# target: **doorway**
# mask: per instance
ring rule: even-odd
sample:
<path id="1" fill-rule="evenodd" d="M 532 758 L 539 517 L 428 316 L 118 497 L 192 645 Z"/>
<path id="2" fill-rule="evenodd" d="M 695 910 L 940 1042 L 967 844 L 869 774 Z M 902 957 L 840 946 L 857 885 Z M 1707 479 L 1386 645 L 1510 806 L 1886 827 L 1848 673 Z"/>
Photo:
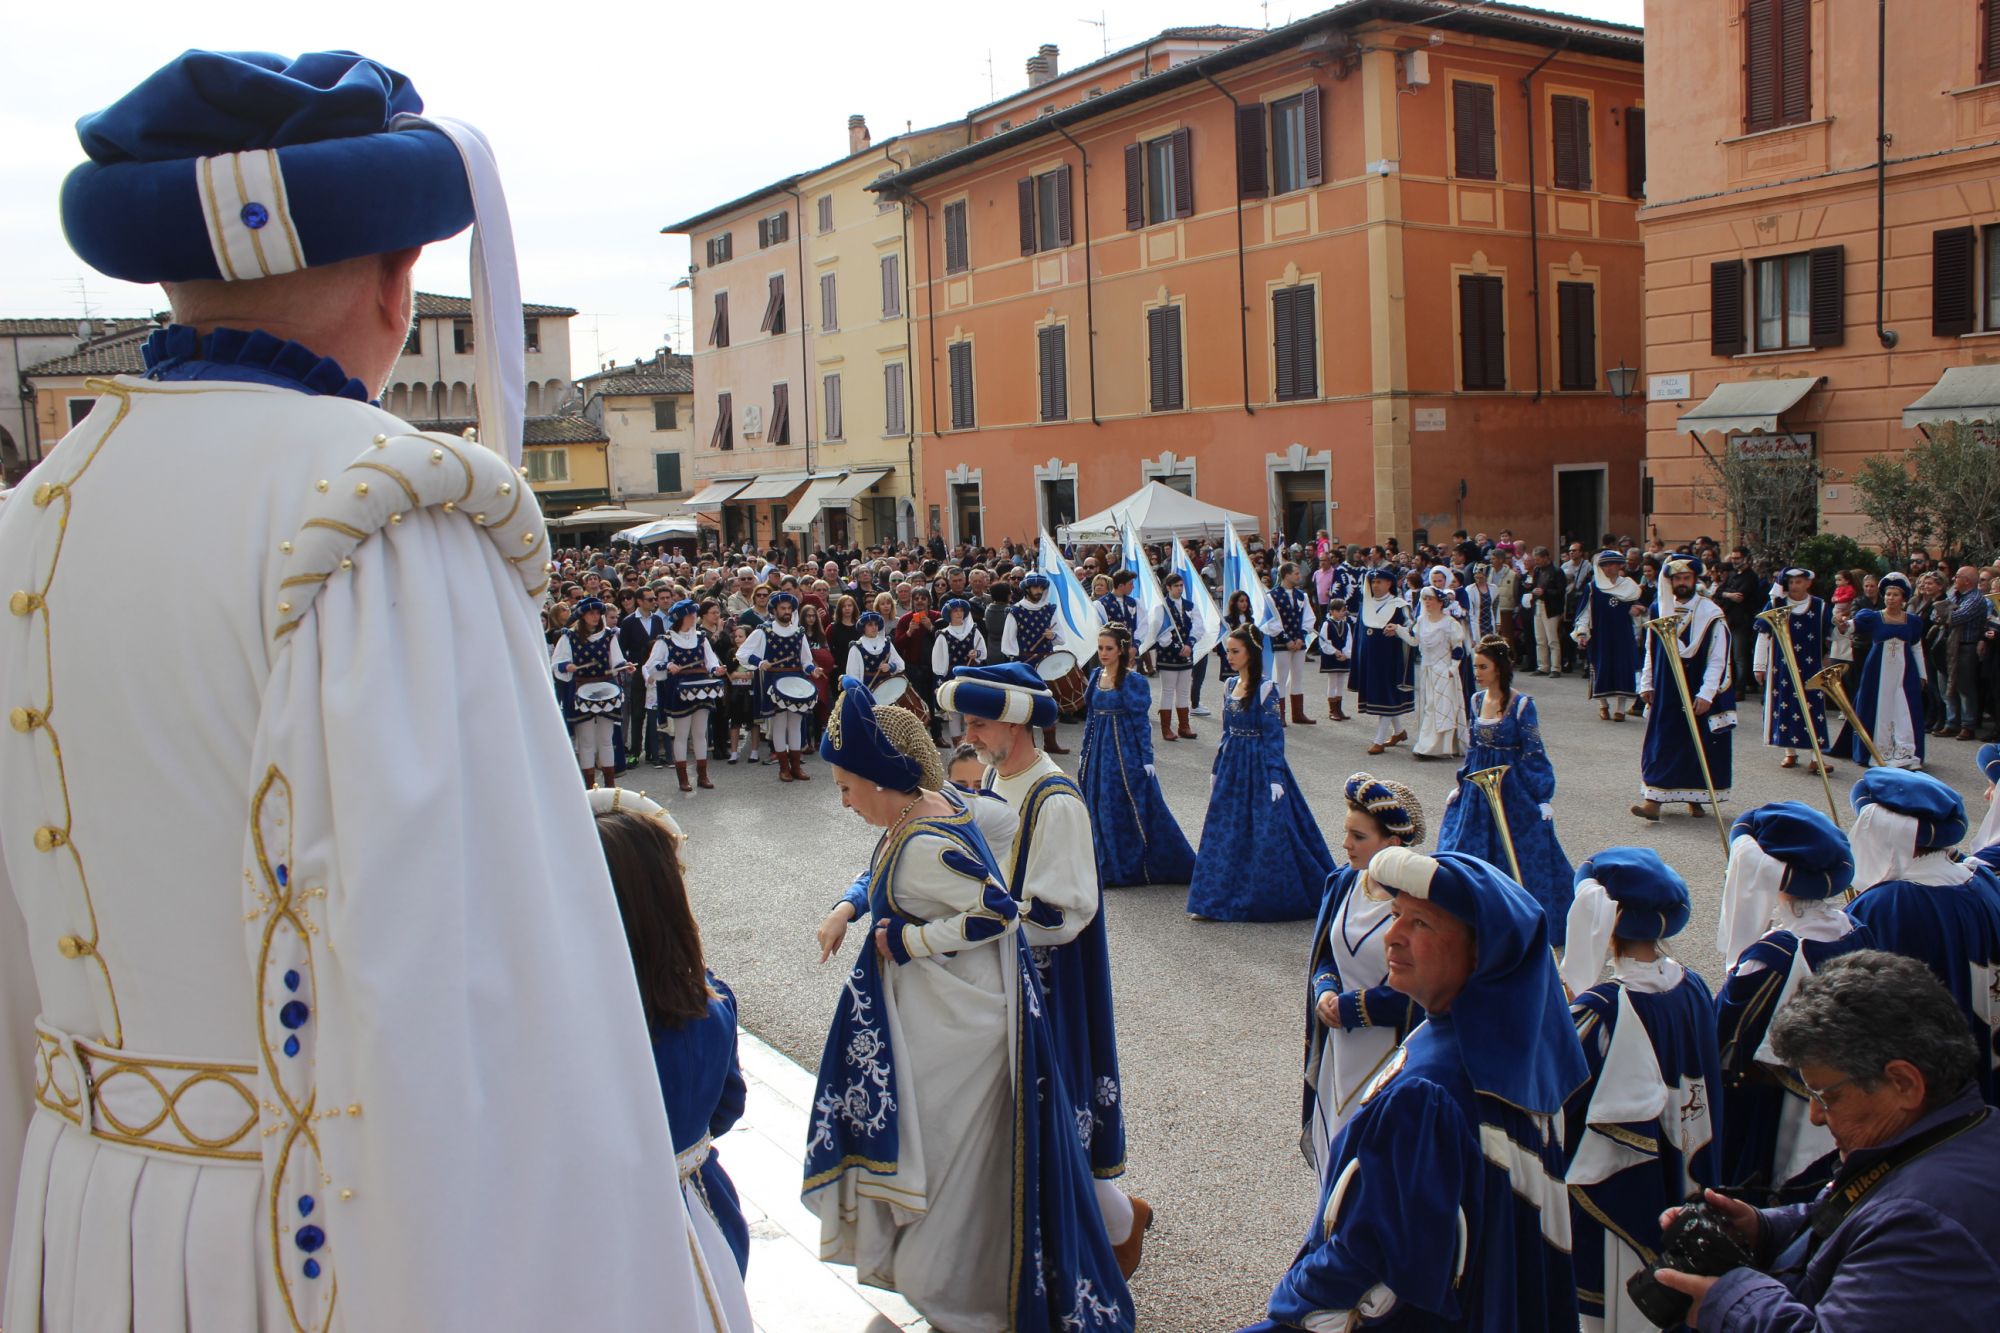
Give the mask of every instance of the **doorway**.
<path id="1" fill-rule="evenodd" d="M 1281 471 L 1274 474 L 1277 494 L 1280 531 L 1285 542 L 1309 546 L 1319 529 L 1328 527 L 1326 494 L 1327 480 L 1324 471 L 1314 469 L 1301 471 Z"/>
<path id="2" fill-rule="evenodd" d="M 1076 518 L 1076 483 L 1072 478 L 1039 481 L 1042 503 L 1043 529 L 1052 534 L 1074 522 Z"/>
<path id="3" fill-rule="evenodd" d="M 952 534 L 955 542 L 977 546 L 983 545 L 981 534 L 981 488 L 979 483 L 955 483 L 951 487 Z"/>
<path id="4" fill-rule="evenodd" d="M 1607 467 L 1602 464 L 1558 465 L 1556 469 L 1556 533 L 1555 550 L 1572 541 L 1581 542 L 1588 549 L 1595 549 L 1600 543 L 1608 526 L 1607 497 Z"/>

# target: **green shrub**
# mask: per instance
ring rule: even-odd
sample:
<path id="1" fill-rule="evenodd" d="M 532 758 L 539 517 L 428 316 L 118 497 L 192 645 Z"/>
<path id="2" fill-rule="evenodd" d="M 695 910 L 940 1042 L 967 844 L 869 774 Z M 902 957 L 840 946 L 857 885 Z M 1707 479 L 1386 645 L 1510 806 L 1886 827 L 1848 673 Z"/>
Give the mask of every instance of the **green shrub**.
<path id="1" fill-rule="evenodd" d="M 1834 573 L 1858 568 L 1865 573 L 1883 574 L 1888 567 L 1880 555 L 1847 536 L 1821 532 L 1802 540 L 1794 549 L 1791 562 L 1798 566 L 1812 569 L 1816 575 L 1815 590 L 1825 597 L 1831 595 Z"/>

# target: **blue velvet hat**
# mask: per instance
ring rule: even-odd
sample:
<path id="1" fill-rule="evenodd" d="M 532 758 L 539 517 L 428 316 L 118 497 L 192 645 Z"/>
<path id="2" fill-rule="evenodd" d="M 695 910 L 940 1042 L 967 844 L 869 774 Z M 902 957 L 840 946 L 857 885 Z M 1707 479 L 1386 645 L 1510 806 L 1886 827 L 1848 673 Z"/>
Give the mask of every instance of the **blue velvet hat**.
<path id="1" fill-rule="evenodd" d="M 1742 836 L 1752 837 L 1764 853 L 1785 866 L 1778 891 L 1799 899 L 1826 899 L 1845 892 L 1852 884 L 1855 866 L 1848 838 L 1826 814 L 1797 800 L 1766 804 L 1739 815 L 1730 829 L 1730 842 Z"/>
<path id="2" fill-rule="evenodd" d="M 1018 661 L 995 665 L 957 667 L 938 690 L 938 706 L 943 710 L 980 718 L 1035 727 L 1053 727 L 1057 722 L 1059 709 L 1053 694 L 1032 667 Z"/>
<path id="3" fill-rule="evenodd" d="M 787 603 L 795 612 L 799 605 L 799 598 L 794 592 L 781 590 L 771 594 L 767 600 L 767 607 L 774 615 L 781 601 Z"/>
<path id="4" fill-rule="evenodd" d="M 677 629 L 683 619 L 690 616 L 698 617 L 700 611 L 699 604 L 693 600 L 684 598 L 674 603 L 668 608 L 667 615 L 669 627 Z"/>
<path id="5" fill-rule="evenodd" d="M 1976 755 L 1976 764 L 1989 783 L 2000 783 L 2000 743 L 1989 743 L 1981 746 Z"/>
<path id="6" fill-rule="evenodd" d="M 955 610 L 963 611 L 970 620 L 973 609 L 971 603 L 963 598 L 954 597 L 946 600 L 941 609 L 948 619 L 951 613 Z"/>
<path id="7" fill-rule="evenodd" d="M 907 792 L 919 789 L 942 790 L 944 777 L 941 761 L 921 723 L 909 710 L 885 705 L 879 711 L 871 692 L 852 676 L 840 677 L 839 693 L 818 749 L 823 760 L 885 789 Z"/>
<path id="8" fill-rule="evenodd" d="M 1800 567 L 1789 567 L 1779 572 L 1775 581 L 1781 585 L 1795 578 L 1803 578 L 1813 580 L 1817 577 L 1812 570 Z"/>
<path id="9" fill-rule="evenodd" d="M 78 121 L 78 135 L 88 160 L 70 173 L 61 191 L 62 224 L 70 245 L 83 260 L 106 275 L 141 283 L 264 277 L 422 245 L 457 234 L 474 221 L 473 197 L 461 151 L 448 134 L 419 118 L 424 103 L 406 76 L 350 52 L 315 52 L 292 59 L 270 54 L 188 51 L 111 105 Z"/>
<path id="10" fill-rule="evenodd" d="M 1930 774 L 1891 768 L 1871 768 L 1854 784 L 1850 800 L 1857 813 L 1875 804 L 1917 820 L 1915 847 L 1917 851 L 1954 847 L 1967 835 L 1968 823 L 1963 800 L 1952 788 Z"/>
<path id="11" fill-rule="evenodd" d="M 1627 561 L 1625 553 L 1619 550 L 1607 548 L 1599 552 L 1595 559 L 1595 565 L 1600 566 L 1615 563 L 1624 565 Z"/>
<path id="12" fill-rule="evenodd" d="M 1686 880 L 1649 847 L 1610 847 L 1585 861 L 1575 870 L 1575 882 L 1579 889 L 1588 881 L 1598 882 L 1618 908 L 1614 936 L 1630 940 L 1659 940 L 1679 933 L 1687 924 L 1692 907 Z"/>
<path id="13" fill-rule="evenodd" d="M 1914 596 L 1913 585 L 1908 576 L 1900 572 L 1892 571 L 1878 579 L 1878 594 L 1892 586 L 1900 588 L 1904 595 L 1906 602 Z"/>
<path id="14" fill-rule="evenodd" d="M 1031 591 L 1037 589 L 1048 589 L 1051 585 L 1051 581 L 1047 575 L 1037 572 L 1030 572 L 1023 577 L 1021 584 L 1022 590 Z"/>
<path id="15" fill-rule="evenodd" d="M 1392 585 L 1396 583 L 1399 576 L 1393 568 L 1388 566 L 1381 566 L 1369 570 L 1366 577 L 1368 581 L 1381 580 L 1389 581 Z"/>
<path id="16" fill-rule="evenodd" d="M 1420 803 L 1412 790 L 1403 784 L 1364 772 L 1356 772 L 1348 778 L 1344 786 L 1344 798 L 1350 809 L 1361 811 L 1373 817 L 1385 832 L 1402 839 L 1405 845 L 1415 845 L 1423 840 L 1425 829 L 1424 818 Z"/>
<path id="17" fill-rule="evenodd" d="M 1668 556 L 1662 565 L 1661 578 L 1671 578 L 1675 573 L 1688 572 L 1699 578 L 1704 572 L 1703 562 L 1691 554 L 1684 552 L 1677 552 Z"/>
<path id="18" fill-rule="evenodd" d="M 1450 1007 L 1450 1021 L 1458 1031 L 1460 1056 L 1473 1088 L 1533 1114 L 1555 1114 L 1589 1074 L 1550 949 L 1548 925 L 1542 908 L 1522 887 L 1484 861 L 1464 853 L 1448 852 L 1432 856 L 1400 846 L 1379 850 L 1368 867 L 1371 881 L 1394 895 L 1406 894 L 1432 902 L 1470 925 L 1475 935 L 1476 969 Z"/>
<path id="19" fill-rule="evenodd" d="M 574 609 L 574 614 L 579 617 L 587 612 L 595 611 L 602 615 L 606 610 L 604 602 L 595 596 L 589 596 L 579 600 Z"/>
<path id="20" fill-rule="evenodd" d="M 877 612 L 871 610 L 862 613 L 857 619 L 856 625 L 858 629 L 864 631 L 872 625 L 878 628 L 885 626 L 885 619 Z"/>

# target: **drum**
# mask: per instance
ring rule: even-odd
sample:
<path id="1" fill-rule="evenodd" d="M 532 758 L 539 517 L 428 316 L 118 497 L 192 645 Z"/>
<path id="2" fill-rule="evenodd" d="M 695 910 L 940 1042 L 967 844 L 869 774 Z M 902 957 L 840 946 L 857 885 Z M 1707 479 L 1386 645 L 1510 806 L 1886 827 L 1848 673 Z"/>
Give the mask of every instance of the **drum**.
<path id="1" fill-rule="evenodd" d="M 772 679 L 767 688 L 767 695 L 770 703 L 778 711 L 806 714 L 813 712 L 818 702 L 818 691 L 816 685 L 808 677 L 797 675 L 782 675 Z"/>
<path id="2" fill-rule="evenodd" d="M 874 687 L 871 692 L 878 706 L 890 706 L 902 708 L 912 713 L 927 726 L 931 717 L 928 708 L 907 677 L 897 676 L 888 679 Z"/>
<path id="3" fill-rule="evenodd" d="M 1035 666 L 1038 674 L 1054 695 L 1061 715 L 1071 717 L 1083 714 L 1087 700 L 1087 684 L 1085 676 L 1075 656 L 1067 651 L 1058 650 L 1051 653 Z"/>
<path id="4" fill-rule="evenodd" d="M 603 716 L 616 717 L 623 713 L 624 705 L 624 693 L 616 683 L 608 680 L 598 680 L 577 686 L 574 697 L 574 709 L 580 715 L 588 717 Z"/>
<path id="5" fill-rule="evenodd" d="M 723 680 L 710 674 L 700 673 L 684 673 L 666 678 L 662 683 L 668 692 L 666 706 L 670 709 L 680 708 L 690 710 L 716 707 L 724 698 L 726 686 Z"/>

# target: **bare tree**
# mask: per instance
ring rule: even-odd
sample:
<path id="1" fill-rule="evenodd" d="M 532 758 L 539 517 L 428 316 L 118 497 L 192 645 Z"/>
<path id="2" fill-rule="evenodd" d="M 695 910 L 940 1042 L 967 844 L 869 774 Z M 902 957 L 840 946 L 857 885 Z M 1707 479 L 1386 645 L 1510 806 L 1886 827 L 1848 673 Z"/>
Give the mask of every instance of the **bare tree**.
<path id="1" fill-rule="evenodd" d="M 1812 456 L 1771 453 L 1733 440 L 1721 454 L 1708 454 L 1705 478 L 1696 485 L 1696 495 L 1726 518 L 1730 533 L 1758 559 L 1785 563 L 1795 546 L 1818 530 L 1819 522 L 1819 490 L 1831 473 Z"/>

